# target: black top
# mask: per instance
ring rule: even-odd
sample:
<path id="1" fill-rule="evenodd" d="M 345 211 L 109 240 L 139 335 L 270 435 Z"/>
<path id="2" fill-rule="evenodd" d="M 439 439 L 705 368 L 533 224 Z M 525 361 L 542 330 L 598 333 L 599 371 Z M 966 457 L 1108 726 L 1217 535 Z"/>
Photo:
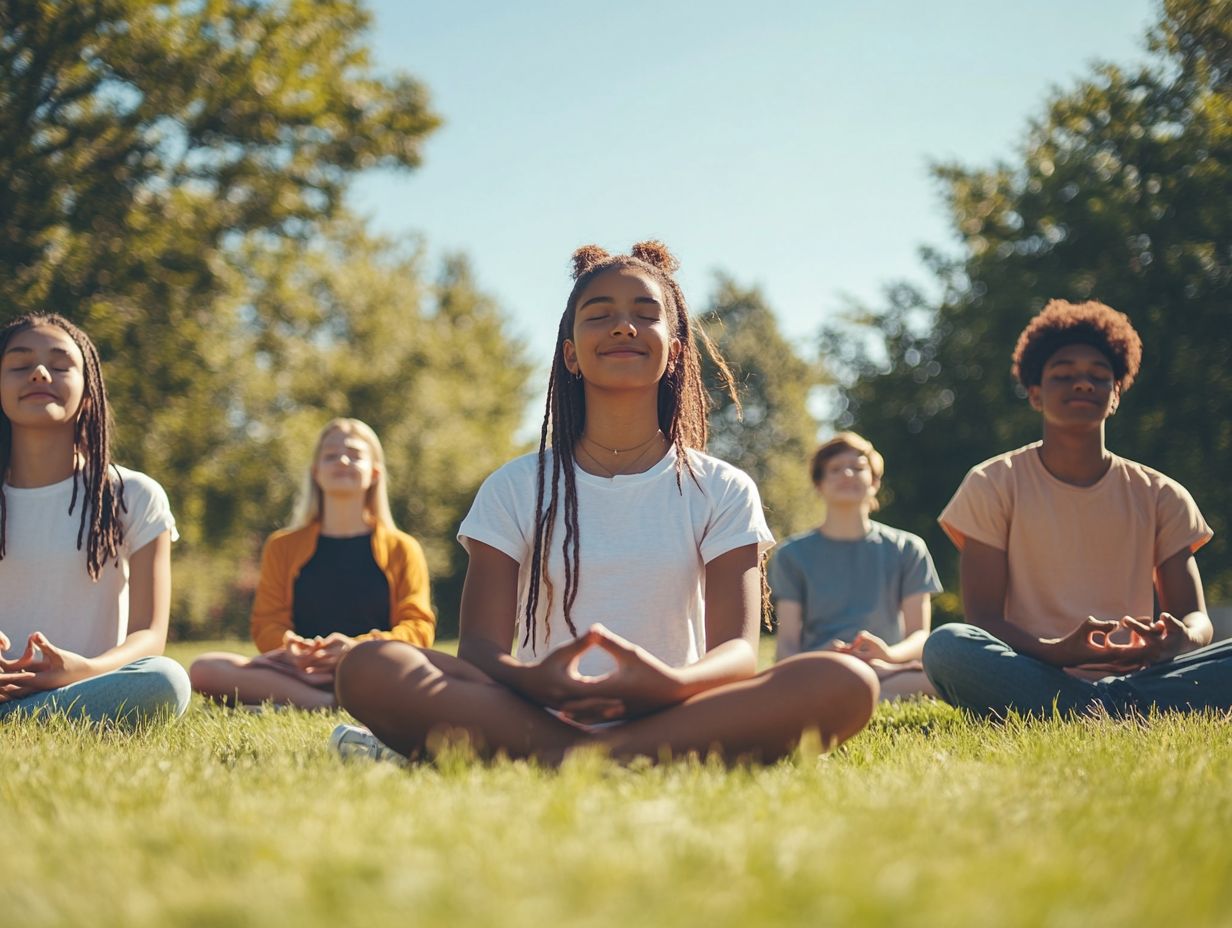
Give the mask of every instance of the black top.
<path id="1" fill-rule="evenodd" d="M 299 573 L 293 588 L 292 621 L 295 632 L 304 637 L 325 636 L 334 631 L 354 637 L 375 629 L 390 630 L 390 593 L 388 579 L 376 563 L 373 553 L 371 534 L 344 538 L 319 536 L 315 552 Z"/>

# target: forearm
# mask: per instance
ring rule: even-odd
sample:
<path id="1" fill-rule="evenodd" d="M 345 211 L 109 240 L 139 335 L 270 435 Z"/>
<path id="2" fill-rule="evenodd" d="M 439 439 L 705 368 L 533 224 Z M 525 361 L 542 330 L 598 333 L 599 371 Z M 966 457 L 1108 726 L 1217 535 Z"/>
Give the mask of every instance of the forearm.
<path id="1" fill-rule="evenodd" d="M 435 620 L 430 617 L 416 616 L 412 617 L 397 623 L 388 631 L 380 631 L 376 630 L 359 636 L 357 640 L 380 639 L 405 641 L 418 647 L 431 647 L 435 639 Z"/>
<path id="2" fill-rule="evenodd" d="M 785 630 L 780 627 L 776 635 L 775 660 L 781 661 L 800 653 L 800 636 L 798 631 L 794 634 Z"/>
<path id="3" fill-rule="evenodd" d="M 251 634 L 258 653 L 264 653 L 283 647 L 285 632 L 294 630 L 289 622 L 285 624 L 273 621 L 267 621 L 253 620 L 251 628 Z"/>
<path id="4" fill-rule="evenodd" d="M 675 671 L 678 682 L 681 701 L 713 688 L 753 677 L 757 670 L 757 654 L 752 645 L 745 638 L 735 638 L 722 643 L 710 650 L 698 661 Z"/>
<path id="5" fill-rule="evenodd" d="M 887 662 L 901 664 L 921 659 L 924 645 L 929 633 L 927 629 L 918 629 L 908 635 L 901 641 L 887 647 Z"/>
<path id="6" fill-rule="evenodd" d="M 460 640 L 457 653 L 458 657 L 469 662 L 497 682 L 516 690 L 519 673 L 527 666 L 496 643 L 483 638 L 465 636 Z"/>
<path id="7" fill-rule="evenodd" d="M 92 670 L 92 676 L 110 672 L 118 669 L 141 658 L 163 654 L 166 635 L 152 629 L 141 629 L 132 632 L 118 645 L 89 660 L 89 664 Z"/>
<path id="8" fill-rule="evenodd" d="M 1010 622 L 1005 617 L 984 616 L 968 616 L 968 621 L 1003 642 L 1018 653 L 1049 663 L 1055 663 L 1050 654 L 1050 642 L 1037 637 Z"/>

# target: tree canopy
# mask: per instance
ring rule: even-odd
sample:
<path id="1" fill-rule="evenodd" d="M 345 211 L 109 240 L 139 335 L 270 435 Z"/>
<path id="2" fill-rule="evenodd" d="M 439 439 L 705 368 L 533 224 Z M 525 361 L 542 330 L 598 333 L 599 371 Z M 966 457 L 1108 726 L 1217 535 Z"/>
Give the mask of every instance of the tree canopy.
<path id="1" fill-rule="evenodd" d="M 945 568 L 949 588 L 956 586 L 955 559 L 934 520 L 970 466 L 1039 437 L 1040 424 L 1009 376 L 1009 357 L 1021 328 L 1050 298 L 1098 299 L 1129 315 L 1144 340 L 1143 370 L 1107 430 L 1111 449 L 1174 476 L 1191 491 L 1217 535 L 1199 558 L 1211 599 L 1232 597 L 1232 562 L 1227 536 L 1232 492 L 1225 475 L 1232 470 L 1232 334 L 1228 325 L 1232 280 L 1232 15 L 1232 3 L 1168 0 L 1150 37 L 1151 62 L 1134 72 L 1105 64 L 1076 86 L 1056 93 L 1031 127 L 1018 160 L 982 169 L 947 163 L 936 168 L 959 244 L 958 253 L 926 252 L 940 296 L 904 284 L 890 289 L 883 305 L 854 312 L 822 337 L 823 357 L 844 372 L 842 425 L 855 425 L 887 456 L 887 519 L 925 536 Z"/>
<path id="2" fill-rule="evenodd" d="M 817 443 L 818 423 L 807 407 L 811 390 L 826 380 L 817 364 L 803 358 L 779 330 L 776 317 L 758 289 L 739 286 L 731 277 L 720 276 L 709 305 L 699 318 L 702 326 L 728 361 L 739 388 L 740 408 L 723 392 L 712 363 L 704 356 L 703 371 L 713 404 L 710 416 L 710 452 L 748 472 L 757 483 L 772 531 L 780 541 L 818 521 L 820 507 L 809 477 L 809 458 Z"/>
<path id="3" fill-rule="evenodd" d="M 14 0 L 0 7 L 0 226 L 0 322 L 26 311 L 55 310 L 81 323 L 99 345 L 118 426 L 118 457 L 166 484 L 185 540 L 177 559 L 177 622 L 197 622 L 203 612 L 243 615 L 244 562 L 264 533 L 283 522 L 317 430 L 332 415 L 354 415 L 376 427 L 390 459 L 395 515 L 423 541 L 447 608 L 461 568 L 452 532 L 480 478 L 510 454 L 527 378 L 521 346 L 490 299 L 477 292 L 464 258 L 450 258 L 433 280 L 415 244 L 405 248 L 373 237 L 343 207 L 350 180 L 367 167 L 414 169 L 437 122 L 424 86 L 409 76 L 376 72 L 366 47 L 369 18 L 359 0 L 69 0 L 59 3 Z M 238 592 L 227 602 L 193 586 L 197 574 Z"/>

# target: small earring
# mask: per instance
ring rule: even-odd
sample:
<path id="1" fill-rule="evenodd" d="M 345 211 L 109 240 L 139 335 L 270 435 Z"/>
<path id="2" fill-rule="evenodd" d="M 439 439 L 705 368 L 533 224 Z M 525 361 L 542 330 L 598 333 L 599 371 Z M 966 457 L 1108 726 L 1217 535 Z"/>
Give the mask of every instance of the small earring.
<path id="1" fill-rule="evenodd" d="M 570 373 L 575 382 L 581 382 L 583 378 L 580 368 Z"/>

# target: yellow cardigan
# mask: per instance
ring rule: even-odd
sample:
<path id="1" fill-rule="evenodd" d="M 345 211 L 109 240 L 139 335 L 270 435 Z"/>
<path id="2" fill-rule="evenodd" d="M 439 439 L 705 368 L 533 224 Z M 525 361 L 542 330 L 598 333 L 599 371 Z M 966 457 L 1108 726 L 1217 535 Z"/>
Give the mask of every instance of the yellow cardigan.
<path id="1" fill-rule="evenodd" d="M 390 631 L 373 630 L 358 637 L 362 639 L 380 638 L 403 640 L 422 647 L 429 647 L 434 642 L 436 618 L 431 607 L 428 569 L 421 546 L 413 537 L 396 529 L 376 524 L 371 537 L 374 561 L 387 577 L 390 593 Z M 267 541 L 263 551 L 260 575 L 250 620 L 252 637 L 259 651 L 264 653 L 282 646 L 284 632 L 293 630 L 292 615 L 293 588 L 300 571 L 315 552 L 320 528 L 317 522 L 305 527 L 275 532 Z"/>

